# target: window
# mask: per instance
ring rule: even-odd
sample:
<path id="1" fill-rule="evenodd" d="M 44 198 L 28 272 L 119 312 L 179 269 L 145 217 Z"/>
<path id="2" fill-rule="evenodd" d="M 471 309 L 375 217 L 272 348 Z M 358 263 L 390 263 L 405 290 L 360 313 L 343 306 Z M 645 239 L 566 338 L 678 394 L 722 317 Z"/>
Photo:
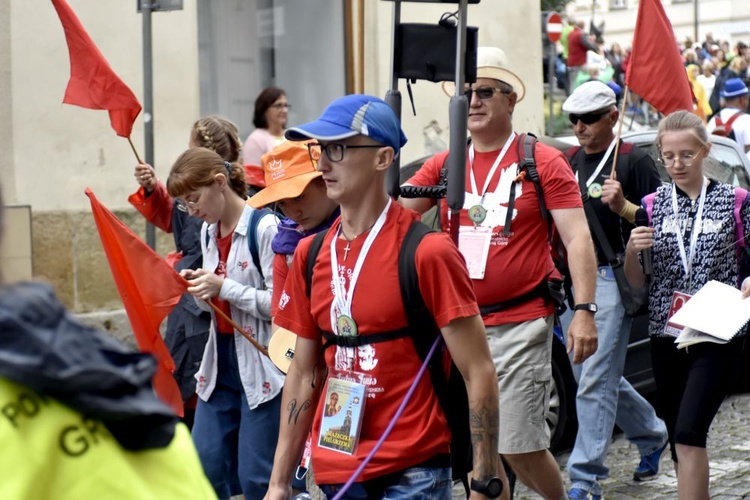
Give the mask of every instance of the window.
<path id="1" fill-rule="evenodd" d="M 198 0 L 198 30 L 201 115 L 220 114 L 236 123 L 243 141 L 254 128 L 252 122 L 255 98 L 263 88 L 273 85 L 284 89 L 291 104 L 288 123 L 296 124 L 315 119 L 330 101 L 345 94 L 346 75 L 345 66 L 345 33 L 343 1 L 333 0 Z"/>

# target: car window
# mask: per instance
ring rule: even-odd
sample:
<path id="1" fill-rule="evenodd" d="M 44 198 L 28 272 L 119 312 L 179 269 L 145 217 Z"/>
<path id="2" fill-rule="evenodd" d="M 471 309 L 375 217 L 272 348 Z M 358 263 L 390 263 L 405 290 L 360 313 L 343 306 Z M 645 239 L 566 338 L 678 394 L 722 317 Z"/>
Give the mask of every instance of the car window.
<path id="1" fill-rule="evenodd" d="M 710 178 L 724 183 L 749 189 L 750 187 L 750 179 L 746 170 L 736 150 L 724 144 L 717 143 L 713 143 L 709 156 L 704 161 L 703 165 L 705 175 Z M 637 143 L 638 147 L 648 153 L 654 160 L 657 166 L 661 180 L 666 183 L 672 182 L 664 166 L 658 159 L 658 151 L 654 143 Z"/>

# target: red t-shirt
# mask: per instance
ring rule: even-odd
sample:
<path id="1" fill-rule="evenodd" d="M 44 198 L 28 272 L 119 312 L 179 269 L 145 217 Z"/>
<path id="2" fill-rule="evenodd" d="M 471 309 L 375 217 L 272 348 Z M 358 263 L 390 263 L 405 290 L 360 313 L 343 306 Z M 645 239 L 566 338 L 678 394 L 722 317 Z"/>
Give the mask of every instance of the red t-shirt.
<path id="1" fill-rule="evenodd" d="M 271 318 L 275 317 L 278 311 L 278 305 L 288 275 L 289 269 L 288 259 L 289 255 L 285 254 L 275 254 L 273 264 L 273 290 L 271 304 Z"/>
<path id="2" fill-rule="evenodd" d="M 220 222 L 217 231 L 217 239 L 219 255 L 219 262 L 214 274 L 226 278 L 226 269 L 228 257 L 230 251 L 233 238 L 233 231 L 223 237 L 218 237 L 221 230 Z M 230 335 L 234 333 L 234 327 L 220 315 L 215 315 L 218 333 Z M 220 300 L 217 295 L 211 299 L 213 303 L 221 309 L 227 316 L 231 318 L 231 311 L 229 301 Z"/>
<path id="3" fill-rule="evenodd" d="M 510 237 L 503 234 L 511 185 L 517 177 L 518 149 L 518 137 L 515 138 L 489 184 L 485 196 L 484 206 L 487 210 L 487 217 L 483 225 L 492 227 L 492 237 L 484 279 L 473 281 L 478 303 L 482 306 L 495 304 L 517 297 L 530 291 L 549 275 L 556 272 L 551 256 L 546 222 L 542 218 L 536 190 L 532 182 L 526 178 L 517 187 Z M 547 210 L 581 207 L 582 203 L 579 186 L 563 154 L 543 144 L 538 144 L 535 151 L 536 167 L 539 174 Z M 482 317 L 486 325 L 496 325 L 526 321 L 551 314 L 554 308 L 539 298 L 509 309 Z M 408 182 L 418 186 L 438 184 L 440 172 L 449 152 L 443 152 L 431 158 Z M 500 153 L 496 151 L 475 154 L 474 169 L 478 189 L 482 189 L 492 165 Z M 479 196 L 467 191 L 464 206 L 460 216 L 460 225 L 472 227 L 473 223 L 469 220 L 467 209 L 479 202 Z M 441 203 L 441 218 L 444 232 L 450 230 L 447 203 Z M 467 155 L 466 174 L 466 188 L 471 191 L 470 166 Z"/>
<path id="4" fill-rule="evenodd" d="M 359 444 L 353 457 L 317 446 L 324 401 L 318 405 L 313 427 L 313 450 L 312 459 L 317 481 L 322 484 L 341 483 L 347 481 L 359 464 L 374 447 L 401 403 L 422 363 L 410 338 L 404 338 L 369 345 L 353 357 L 353 370 L 371 376 Z M 418 219 L 418 215 L 394 203 L 390 208 L 385 225 L 373 243 L 363 265 L 353 297 L 352 314 L 361 336 L 406 327 L 407 320 L 399 289 L 397 261 L 401 243 L 412 221 Z M 450 435 L 444 416 L 432 388 L 429 373 L 425 372 L 403 413 L 387 439 L 359 478 L 366 480 L 416 465 L 436 455 L 449 452 Z M 441 328 L 455 319 L 477 315 L 478 310 L 464 261 L 454 245 L 445 234 L 429 234 L 419 245 L 415 258 L 420 287 L 425 303 Z M 336 230 L 326 235 L 315 266 L 310 299 L 306 295 L 306 276 L 307 256 L 312 238 L 301 240 L 289 272 L 275 322 L 305 338 L 321 339 L 321 330 L 332 331 L 330 308 L 333 301 L 330 244 Z M 336 247 L 340 276 L 344 276 L 346 289 L 367 235 L 361 235 L 351 241 L 348 257 L 344 260 L 345 240 L 338 238 Z M 324 353 L 328 368 L 345 366 L 347 351 L 334 346 Z"/>
<path id="5" fill-rule="evenodd" d="M 576 27 L 575 29 L 568 34 L 568 57 L 566 63 L 568 67 L 579 67 L 585 65 L 587 53 L 588 49 L 581 39 L 585 33 L 581 29 Z"/>

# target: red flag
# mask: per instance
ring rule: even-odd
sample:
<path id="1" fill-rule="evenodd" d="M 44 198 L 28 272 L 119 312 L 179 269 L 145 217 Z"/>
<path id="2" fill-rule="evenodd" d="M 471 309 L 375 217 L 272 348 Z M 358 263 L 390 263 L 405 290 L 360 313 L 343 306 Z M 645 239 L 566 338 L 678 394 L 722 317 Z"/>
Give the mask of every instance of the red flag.
<path id="1" fill-rule="evenodd" d="M 92 191 L 88 188 L 84 191 L 90 199 L 93 215 L 117 288 L 130 321 L 133 332 L 141 351 L 154 354 L 158 361 L 158 369 L 153 379 L 154 388 L 162 401 L 171 406 L 179 416 L 183 416 L 183 406 L 180 391 L 171 373 L 175 368 L 174 362 L 159 332 L 160 324 L 176 305 L 187 288 L 186 281 L 124 224 L 99 202 Z"/>
<path id="2" fill-rule="evenodd" d="M 671 24 L 664 10 L 660 0 L 640 0 L 632 48 L 631 57 L 626 76 L 626 85 L 664 115 L 677 110 L 693 111 L 693 93 L 675 39 Z"/>
<path id="3" fill-rule="evenodd" d="M 126 138 L 131 135 L 133 124 L 141 110 L 141 106 L 133 93 L 114 72 L 100 51 L 87 34 L 77 17 L 65 0 L 51 0 L 59 16 L 64 29 L 70 57 L 71 76 L 62 102 L 91 109 L 105 109 L 109 111 L 111 125 L 118 135 Z"/>

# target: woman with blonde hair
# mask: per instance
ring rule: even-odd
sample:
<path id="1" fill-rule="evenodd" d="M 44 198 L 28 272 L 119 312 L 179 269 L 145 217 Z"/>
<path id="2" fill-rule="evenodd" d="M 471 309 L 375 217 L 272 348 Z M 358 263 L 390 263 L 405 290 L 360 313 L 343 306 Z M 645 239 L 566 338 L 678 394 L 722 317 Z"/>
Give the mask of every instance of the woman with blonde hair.
<path id="1" fill-rule="evenodd" d="M 167 181 L 167 190 L 177 201 L 178 207 L 203 221 L 200 238 L 203 260 L 202 267 L 182 270 L 180 274 L 189 281 L 188 291 L 202 309 L 210 309 L 203 301 L 209 301 L 262 346 L 268 346 L 270 334 L 270 305 L 272 293 L 274 255 L 270 244 L 277 232 L 277 219 L 272 213 L 255 210 L 246 204 L 244 172 L 239 164 L 226 161 L 217 153 L 205 148 L 193 148 L 184 152 L 173 165 Z M 278 432 L 283 374 L 228 321 L 213 311 L 209 339 L 196 377 L 198 400 L 193 431 L 193 438 L 206 474 L 221 499 L 241 493 L 247 498 L 262 498 L 267 490 Z"/>
<path id="2" fill-rule="evenodd" d="M 679 499 L 709 499 L 709 464 L 706 446 L 709 428 L 734 378 L 745 335 L 744 329 L 727 344 L 704 342 L 690 345 L 688 349 L 678 349 L 675 339 L 682 329 L 669 321 L 676 308 L 712 279 L 741 289 L 745 295 L 750 294 L 750 281 L 743 251 L 738 252 L 738 233 L 750 234 L 750 204 L 747 191 L 704 177 L 703 162 L 712 147 L 705 128 L 697 116 L 686 111 L 677 111 L 664 118 L 660 123 L 656 141 L 662 162 L 673 182 L 643 199 L 643 206 L 651 216 L 651 227 L 637 227 L 632 231 L 626 250 L 625 272 L 631 286 L 640 287 L 647 281 L 637 254 L 651 248 L 652 269 L 649 290 L 649 328 L 653 367 L 661 413 L 668 429 L 671 454 L 677 473 Z"/>

